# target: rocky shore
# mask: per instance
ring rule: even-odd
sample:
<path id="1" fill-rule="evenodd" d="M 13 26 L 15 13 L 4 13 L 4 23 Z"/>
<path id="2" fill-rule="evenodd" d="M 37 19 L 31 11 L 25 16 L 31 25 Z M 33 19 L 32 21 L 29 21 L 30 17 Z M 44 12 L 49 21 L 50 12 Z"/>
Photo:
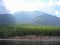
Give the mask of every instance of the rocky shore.
<path id="1" fill-rule="evenodd" d="M 52 36 L 39 36 L 31 35 L 27 35 L 25 36 L 20 36 L 12 37 L 4 39 L 0 39 L 1 40 L 6 40 L 19 41 L 60 41 L 60 37 Z"/>

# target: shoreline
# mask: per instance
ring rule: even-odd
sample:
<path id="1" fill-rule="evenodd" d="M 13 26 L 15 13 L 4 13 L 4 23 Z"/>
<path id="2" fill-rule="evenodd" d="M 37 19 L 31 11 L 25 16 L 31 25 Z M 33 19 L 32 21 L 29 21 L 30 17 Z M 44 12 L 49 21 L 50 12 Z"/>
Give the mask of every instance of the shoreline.
<path id="1" fill-rule="evenodd" d="M 60 39 L 0 39 L 0 41 L 60 41 Z"/>
<path id="2" fill-rule="evenodd" d="M 51 39 L 0 39 L 0 41 L 60 41 L 60 39 L 54 38 L 56 39 L 53 38 L 49 38 Z"/>
<path id="3" fill-rule="evenodd" d="M 37 36 L 39 37 L 33 36 L 22 36 L 24 37 L 20 36 L 15 36 L 17 37 L 13 37 L 2 39 L 0 37 L 0 41 L 60 41 L 60 37 L 57 37 L 55 36 L 56 37 L 52 36 L 54 37 L 50 36 L 51 37 L 45 36 Z M 22 38 L 21 39 L 21 37 L 22 37 Z"/>

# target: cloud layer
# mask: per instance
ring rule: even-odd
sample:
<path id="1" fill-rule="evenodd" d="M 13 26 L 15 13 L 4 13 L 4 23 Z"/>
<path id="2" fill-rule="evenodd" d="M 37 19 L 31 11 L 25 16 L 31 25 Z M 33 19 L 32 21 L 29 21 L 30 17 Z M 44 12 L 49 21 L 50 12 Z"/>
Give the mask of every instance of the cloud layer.
<path id="1" fill-rule="evenodd" d="M 30 1 L 25 0 L 27 1 L 21 0 L 23 1 L 19 0 L 4 0 L 5 4 L 9 10 L 14 11 L 23 11 L 21 10 L 27 11 L 31 11 L 43 9 L 46 9 L 53 6 L 53 4 L 54 6 L 53 1 L 50 1 L 46 2 L 38 0 L 32 0 L 34 1 L 30 0 Z"/>
<path id="2" fill-rule="evenodd" d="M 59 16 L 59 13 L 60 11 L 55 8 L 59 6 L 60 6 L 60 0 L 4 0 L 5 4 L 8 10 L 9 9 L 11 12 L 12 13 L 16 11 L 37 11 L 35 10 L 41 11 L 39 10 L 46 12 L 46 13 L 57 14 L 55 15 Z M 59 8 L 58 7 L 58 9 L 59 9 Z"/>

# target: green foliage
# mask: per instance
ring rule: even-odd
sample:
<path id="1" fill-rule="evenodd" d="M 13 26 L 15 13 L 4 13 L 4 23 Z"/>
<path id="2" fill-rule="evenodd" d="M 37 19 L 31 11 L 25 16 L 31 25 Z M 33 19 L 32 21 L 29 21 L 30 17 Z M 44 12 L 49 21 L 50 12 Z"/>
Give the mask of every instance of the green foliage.
<path id="1" fill-rule="evenodd" d="M 48 26 L 38 25 L 26 24 L 19 24 L 15 25 L 0 25 L 0 38 L 6 38 L 10 37 L 17 36 L 30 35 L 34 35 L 39 36 L 37 35 L 42 36 L 60 36 L 60 26 Z"/>

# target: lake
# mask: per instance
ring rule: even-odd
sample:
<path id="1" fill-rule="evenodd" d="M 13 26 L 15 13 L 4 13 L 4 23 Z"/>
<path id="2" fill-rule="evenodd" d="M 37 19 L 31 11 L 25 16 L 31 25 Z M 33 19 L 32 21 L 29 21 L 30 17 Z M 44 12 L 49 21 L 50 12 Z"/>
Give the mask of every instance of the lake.
<path id="1" fill-rule="evenodd" d="M 20 40 L 17 41 L 13 40 L 15 41 L 9 40 L 0 40 L 0 45 L 60 45 L 60 41 L 18 41 Z"/>

